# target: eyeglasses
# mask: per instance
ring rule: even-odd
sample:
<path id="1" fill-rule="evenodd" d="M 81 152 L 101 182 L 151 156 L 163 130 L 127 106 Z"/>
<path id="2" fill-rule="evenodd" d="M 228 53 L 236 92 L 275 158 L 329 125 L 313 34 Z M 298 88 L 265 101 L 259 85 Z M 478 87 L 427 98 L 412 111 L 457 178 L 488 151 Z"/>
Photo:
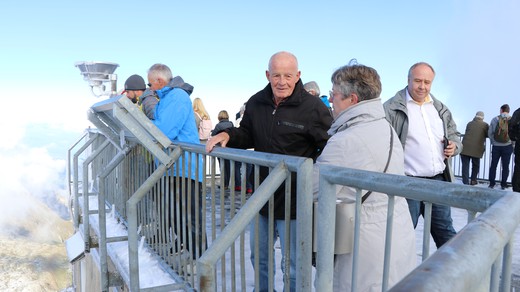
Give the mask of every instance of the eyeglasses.
<path id="1" fill-rule="evenodd" d="M 147 86 L 150 87 L 153 85 L 151 83 L 147 83 Z"/>

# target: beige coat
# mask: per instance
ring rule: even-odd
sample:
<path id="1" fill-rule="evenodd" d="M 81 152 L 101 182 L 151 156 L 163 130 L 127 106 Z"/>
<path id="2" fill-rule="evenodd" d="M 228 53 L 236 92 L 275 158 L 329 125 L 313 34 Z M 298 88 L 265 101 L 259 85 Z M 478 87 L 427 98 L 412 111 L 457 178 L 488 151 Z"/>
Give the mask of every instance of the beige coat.
<path id="1" fill-rule="evenodd" d="M 390 129 L 380 99 L 376 99 L 361 102 L 343 111 L 335 120 L 329 132 L 332 135 L 315 165 L 315 177 L 318 178 L 318 164 L 328 164 L 371 171 L 383 172 L 388 158 L 390 143 Z M 358 285 L 356 291 L 381 291 L 384 256 L 384 249 L 388 196 L 374 191 L 362 205 L 361 221 L 360 226 Z M 397 196 L 394 212 L 394 218 L 389 283 L 389 287 L 393 286 L 412 270 L 416 267 L 417 261 L 415 242 L 415 235 L 406 200 Z M 352 254 L 336 255 L 334 270 L 334 291 L 350 291 L 351 279 Z M 398 135 L 394 131 L 393 151 L 387 173 L 404 175 L 404 164 L 403 151 Z M 345 186 L 337 186 L 336 198 L 346 198 L 355 199 L 355 190 Z M 319 186 L 316 182 L 314 190 L 316 195 Z"/>

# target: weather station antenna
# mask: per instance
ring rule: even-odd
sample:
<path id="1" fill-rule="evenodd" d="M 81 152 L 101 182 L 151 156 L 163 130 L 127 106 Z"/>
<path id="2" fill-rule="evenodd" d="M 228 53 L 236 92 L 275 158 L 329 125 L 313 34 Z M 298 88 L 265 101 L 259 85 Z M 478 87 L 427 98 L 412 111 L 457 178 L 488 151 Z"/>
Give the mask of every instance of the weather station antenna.
<path id="1" fill-rule="evenodd" d="M 117 94 L 117 75 L 113 73 L 119 65 L 115 63 L 106 62 L 82 61 L 80 62 L 76 62 L 75 65 L 80 70 L 84 80 L 88 82 L 91 89 L 92 94 L 97 97 L 104 96 L 113 96 Z M 110 90 L 107 91 L 104 83 L 110 82 Z"/>

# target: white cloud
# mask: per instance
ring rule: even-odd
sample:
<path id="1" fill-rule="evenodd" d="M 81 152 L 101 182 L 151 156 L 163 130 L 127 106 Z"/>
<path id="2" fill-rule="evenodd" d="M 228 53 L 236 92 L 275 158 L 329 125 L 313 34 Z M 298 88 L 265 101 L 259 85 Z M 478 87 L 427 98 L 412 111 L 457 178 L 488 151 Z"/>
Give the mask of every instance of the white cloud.
<path id="1" fill-rule="evenodd" d="M 41 203 L 45 204 L 63 217 L 67 216 L 67 211 L 63 202 L 66 202 L 65 181 L 65 171 L 66 161 L 58 159 L 53 159 L 49 154 L 45 148 L 31 148 L 24 145 L 19 145 L 14 148 L 6 148 L 0 147 L 0 229 L 4 229 L 3 223 L 11 222 L 17 218 L 24 218 L 29 210 Z"/>

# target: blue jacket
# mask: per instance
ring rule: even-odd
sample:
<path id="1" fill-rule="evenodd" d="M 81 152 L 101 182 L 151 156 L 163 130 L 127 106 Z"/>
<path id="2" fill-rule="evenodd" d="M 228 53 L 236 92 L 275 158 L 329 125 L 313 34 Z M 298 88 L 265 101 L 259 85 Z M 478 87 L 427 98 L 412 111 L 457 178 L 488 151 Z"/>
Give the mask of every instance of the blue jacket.
<path id="1" fill-rule="evenodd" d="M 163 89 L 156 90 L 159 100 L 155 109 L 155 118 L 152 122 L 173 142 L 177 141 L 198 144 L 200 143 L 194 117 L 191 100 L 189 95 L 194 88 L 185 82 L 179 77 L 175 77 Z M 202 181 L 202 157 L 199 160 L 199 181 Z M 196 179 L 195 167 L 192 167 L 191 175 L 192 179 Z M 185 158 L 184 169 L 188 169 L 188 157 L 186 154 Z M 195 161 L 197 155 L 193 154 L 191 159 Z M 187 173 L 183 174 L 187 177 Z M 181 172 L 183 172 L 182 165 Z M 175 176 L 175 167 L 174 174 Z"/>

